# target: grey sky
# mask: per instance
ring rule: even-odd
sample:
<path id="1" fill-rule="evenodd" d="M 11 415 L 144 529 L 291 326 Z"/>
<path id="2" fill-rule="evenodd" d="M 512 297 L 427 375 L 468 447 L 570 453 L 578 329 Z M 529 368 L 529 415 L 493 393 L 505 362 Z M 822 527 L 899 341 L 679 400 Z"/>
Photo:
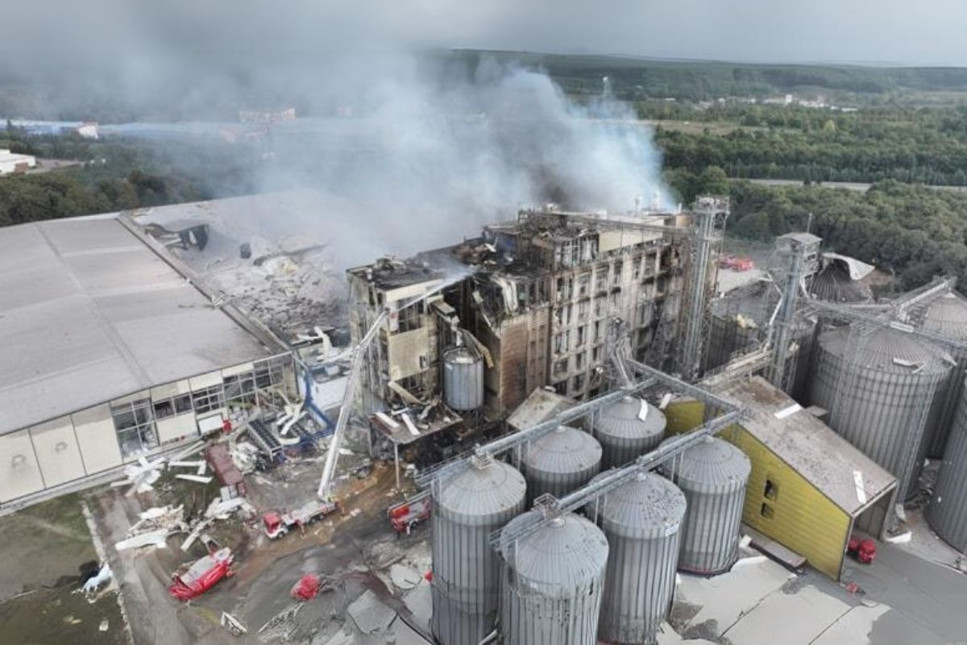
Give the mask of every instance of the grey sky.
<path id="1" fill-rule="evenodd" d="M 850 62 L 967 65 L 967 50 L 962 44 L 967 28 L 967 5 L 961 0 L 664 0 L 418 0 L 407 2 L 380 0 L 337 2 L 325 0 L 38 0 L 28 3 L 4 2 L 0 8 L 0 22 L 4 27 L 0 46 L 7 63 L 49 58 L 132 55 L 195 59 L 205 53 L 213 60 L 241 60 L 253 56 L 271 58 L 336 49 L 349 45 L 367 48 L 397 45 L 510 49 L 767 62 Z"/>

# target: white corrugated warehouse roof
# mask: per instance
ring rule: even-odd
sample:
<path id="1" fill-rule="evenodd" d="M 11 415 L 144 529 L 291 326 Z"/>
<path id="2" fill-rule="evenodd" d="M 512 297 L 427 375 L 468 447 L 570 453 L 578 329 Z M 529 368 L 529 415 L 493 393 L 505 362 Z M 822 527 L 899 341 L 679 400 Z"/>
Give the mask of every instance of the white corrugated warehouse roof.
<path id="1" fill-rule="evenodd" d="M 0 228 L 0 433 L 25 427 L 157 385 L 278 354 L 278 347 L 269 348 L 222 311 L 211 307 L 210 301 L 113 216 L 50 221 Z"/>

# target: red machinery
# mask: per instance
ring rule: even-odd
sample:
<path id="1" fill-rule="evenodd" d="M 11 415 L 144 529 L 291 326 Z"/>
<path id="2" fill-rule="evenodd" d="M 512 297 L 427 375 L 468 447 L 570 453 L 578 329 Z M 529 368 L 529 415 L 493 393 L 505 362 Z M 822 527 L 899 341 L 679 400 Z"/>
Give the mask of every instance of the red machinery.
<path id="1" fill-rule="evenodd" d="M 420 523 L 429 519 L 431 511 L 431 502 L 429 497 L 423 497 L 419 499 L 395 505 L 389 508 L 388 512 L 391 523 L 395 531 L 399 534 L 405 534 L 409 535 L 412 529 Z"/>
<path id="2" fill-rule="evenodd" d="M 280 513 L 276 511 L 269 511 L 263 515 L 263 532 L 271 539 L 278 539 L 287 534 L 291 527 L 302 527 L 310 524 L 335 512 L 340 509 L 338 503 L 333 501 L 313 501 L 308 502 L 298 509 L 288 513 Z"/>
<path id="3" fill-rule="evenodd" d="M 186 601 L 196 597 L 206 592 L 222 579 L 233 575 L 231 568 L 234 558 L 230 549 L 226 547 L 213 552 L 193 563 L 185 573 L 172 575 L 173 584 L 169 587 L 170 595 L 179 600 Z"/>
<path id="4" fill-rule="evenodd" d="M 864 564 L 870 564 L 875 560 L 877 553 L 876 545 L 874 541 L 870 539 L 862 538 L 855 536 L 851 536 L 847 548 L 847 552 L 852 555 L 860 562 Z"/>

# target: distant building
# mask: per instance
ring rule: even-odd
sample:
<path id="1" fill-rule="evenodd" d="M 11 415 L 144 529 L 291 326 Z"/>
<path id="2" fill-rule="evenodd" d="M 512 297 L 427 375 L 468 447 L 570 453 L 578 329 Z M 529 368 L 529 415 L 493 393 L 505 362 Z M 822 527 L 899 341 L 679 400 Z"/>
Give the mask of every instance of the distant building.
<path id="1" fill-rule="evenodd" d="M 29 155 L 12 153 L 9 149 L 0 149 L 0 175 L 6 175 L 26 172 L 26 170 L 36 167 L 36 157 Z"/>
<path id="2" fill-rule="evenodd" d="M 83 138 L 96 140 L 100 138 L 99 131 L 99 125 L 95 122 L 86 122 L 74 128 L 76 133 Z"/>
<path id="3" fill-rule="evenodd" d="M 294 107 L 274 109 L 239 109 L 239 121 L 245 123 L 255 123 L 268 124 L 296 120 L 296 111 Z"/>

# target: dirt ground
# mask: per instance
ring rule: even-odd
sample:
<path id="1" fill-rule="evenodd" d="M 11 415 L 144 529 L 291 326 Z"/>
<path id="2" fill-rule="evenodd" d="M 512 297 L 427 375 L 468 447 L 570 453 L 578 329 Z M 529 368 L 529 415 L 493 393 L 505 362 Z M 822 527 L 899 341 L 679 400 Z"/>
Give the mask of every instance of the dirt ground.
<path id="1" fill-rule="evenodd" d="M 57 645 L 64 644 L 121 645 L 129 642 L 117 598 L 117 590 L 101 592 L 91 603 L 83 594 L 75 593 L 85 578 L 97 569 L 98 557 L 81 508 L 82 498 L 78 495 L 68 495 L 0 518 L 0 542 L 3 546 L 3 565 L 0 570 L 0 641 L 7 643 L 28 643 L 40 645 Z"/>

